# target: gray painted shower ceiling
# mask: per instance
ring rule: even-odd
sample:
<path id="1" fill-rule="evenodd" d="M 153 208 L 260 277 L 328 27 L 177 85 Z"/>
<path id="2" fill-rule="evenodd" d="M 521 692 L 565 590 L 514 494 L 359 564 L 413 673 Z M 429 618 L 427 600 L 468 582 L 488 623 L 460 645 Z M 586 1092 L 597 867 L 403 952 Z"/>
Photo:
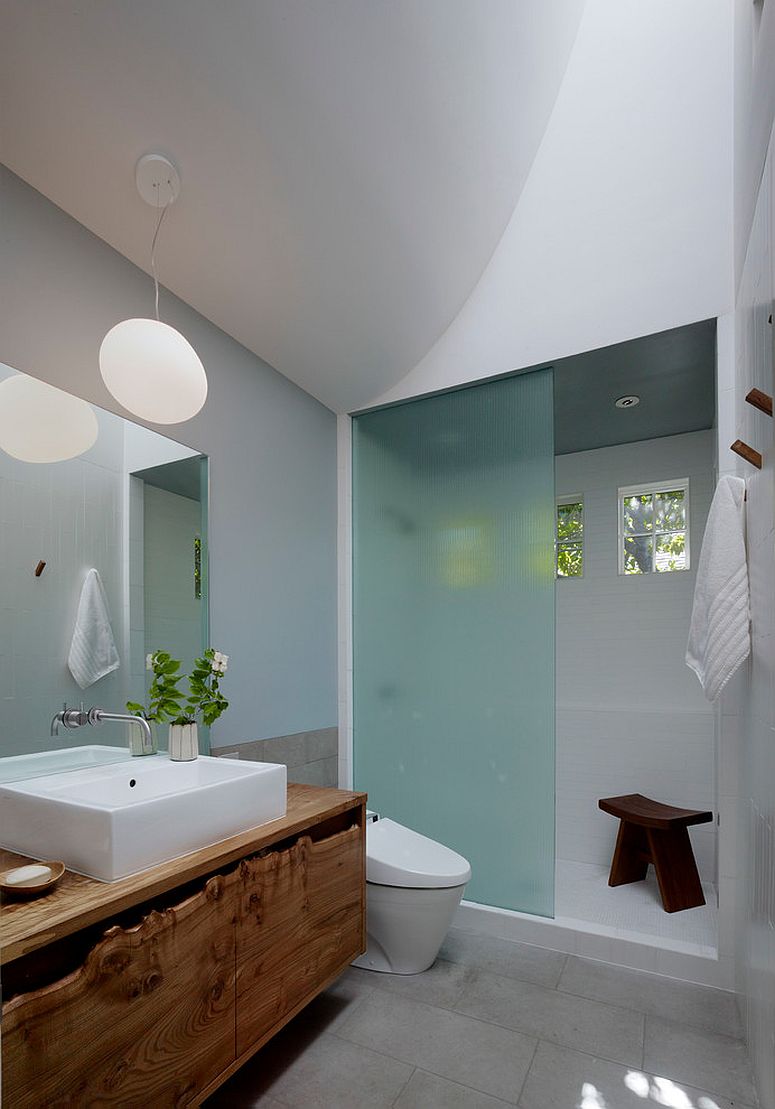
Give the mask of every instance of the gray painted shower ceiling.
<path id="1" fill-rule="evenodd" d="M 134 191 L 134 166 L 140 155 L 157 149 L 177 162 L 184 190 L 162 229 L 158 258 L 162 283 L 262 358 L 334 409 L 351 411 L 387 390 L 417 363 L 449 325 L 480 278 L 517 203 L 559 89 L 584 0 L 315 0 L 83 0 L 3 0 L 0 11 L 0 161 L 135 263 L 147 270 L 154 215 Z"/>
<path id="2" fill-rule="evenodd" d="M 708 320 L 563 359 L 555 363 L 555 453 L 562 454 L 707 429 L 715 424 L 715 399 L 716 328 L 714 320 Z M 616 398 L 628 394 L 638 394 L 641 403 L 636 407 L 622 410 L 615 408 Z"/>

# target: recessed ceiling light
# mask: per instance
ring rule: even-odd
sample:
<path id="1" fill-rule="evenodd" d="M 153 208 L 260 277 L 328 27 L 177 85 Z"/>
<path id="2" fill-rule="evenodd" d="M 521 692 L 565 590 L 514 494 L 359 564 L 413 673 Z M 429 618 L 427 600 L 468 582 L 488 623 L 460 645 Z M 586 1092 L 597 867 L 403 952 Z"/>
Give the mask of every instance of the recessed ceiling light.
<path id="1" fill-rule="evenodd" d="M 640 397 L 633 394 L 631 395 L 625 395 L 618 398 L 615 402 L 615 406 L 620 409 L 625 409 L 637 406 L 640 402 Z"/>

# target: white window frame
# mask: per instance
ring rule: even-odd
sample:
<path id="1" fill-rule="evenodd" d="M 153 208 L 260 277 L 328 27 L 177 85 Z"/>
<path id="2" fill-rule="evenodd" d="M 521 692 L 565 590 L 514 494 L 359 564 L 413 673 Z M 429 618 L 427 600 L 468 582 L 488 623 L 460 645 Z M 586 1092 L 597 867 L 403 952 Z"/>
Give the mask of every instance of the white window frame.
<path id="1" fill-rule="evenodd" d="M 586 532 L 585 509 L 585 499 L 583 493 L 555 497 L 555 540 L 554 544 L 555 566 L 555 581 L 564 581 L 578 580 L 584 577 L 585 569 L 585 538 Z M 582 574 L 570 575 L 559 575 L 557 571 L 557 554 L 560 546 L 571 545 L 570 542 L 561 542 L 557 537 L 557 512 L 558 508 L 565 505 L 581 503 L 582 508 L 582 530 L 580 543 L 582 556 Z M 579 545 L 575 540 L 572 545 Z"/>
<path id="2" fill-rule="evenodd" d="M 682 572 L 691 569 L 690 548 L 690 479 L 686 477 L 679 479 L 672 479 L 654 482 L 646 482 L 624 487 L 619 487 L 617 497 L 618 535 L 618 574 L 630 578 L 649 578 L 653 575 L 660 576 L 664 573 Z M 624 540 L 630 536 L 625 536 L 624 523 L 623 501 L 629 497 L 661 493 L 682 490 L 685 495 L 684 503 L 685 509 L 685 549 L 686 563 L 682 570 L 658 572 L 652 569 L 651 573 L 641 574 L 626 574 Z M 655 531 L 644 535 L 670 534 L 671 533 Z"/>

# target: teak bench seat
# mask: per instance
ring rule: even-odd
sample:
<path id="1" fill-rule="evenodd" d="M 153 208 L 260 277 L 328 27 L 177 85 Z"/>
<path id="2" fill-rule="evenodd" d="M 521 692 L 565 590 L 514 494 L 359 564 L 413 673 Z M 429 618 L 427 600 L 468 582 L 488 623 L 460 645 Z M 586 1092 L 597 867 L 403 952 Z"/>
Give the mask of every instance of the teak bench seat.
<path id="1" fill-rule="evenodd" d="M 679 808 L 658 802 L 638 794 L 599 799 L 600 809 L 618 818 L 620 822 L 609 878 L 609 887 L 644 880 L 650 862 L 654 865 L 664 909 L 669 913 L 704 905 L 705 900 L 687 828 L 713 820 L 712 812 Z"/>

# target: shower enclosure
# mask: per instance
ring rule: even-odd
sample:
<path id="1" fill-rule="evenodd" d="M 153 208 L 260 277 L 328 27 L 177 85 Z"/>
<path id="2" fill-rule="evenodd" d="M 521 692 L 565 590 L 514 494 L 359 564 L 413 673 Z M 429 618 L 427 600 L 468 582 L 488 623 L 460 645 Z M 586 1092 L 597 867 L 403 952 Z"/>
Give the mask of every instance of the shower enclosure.
<path id="1" fill-rule="evenodd" d="M 552 370 L 541 370 L 359 415 L 353 418 L 353 705 L 355 786 L 368 791 L 370 807 L 451 847 L 469 859 L 473 873 L 466 897 L 479 903 L 547 916 L 553 916 L 555 812 L 554 697 L 554 467 Z"/>

